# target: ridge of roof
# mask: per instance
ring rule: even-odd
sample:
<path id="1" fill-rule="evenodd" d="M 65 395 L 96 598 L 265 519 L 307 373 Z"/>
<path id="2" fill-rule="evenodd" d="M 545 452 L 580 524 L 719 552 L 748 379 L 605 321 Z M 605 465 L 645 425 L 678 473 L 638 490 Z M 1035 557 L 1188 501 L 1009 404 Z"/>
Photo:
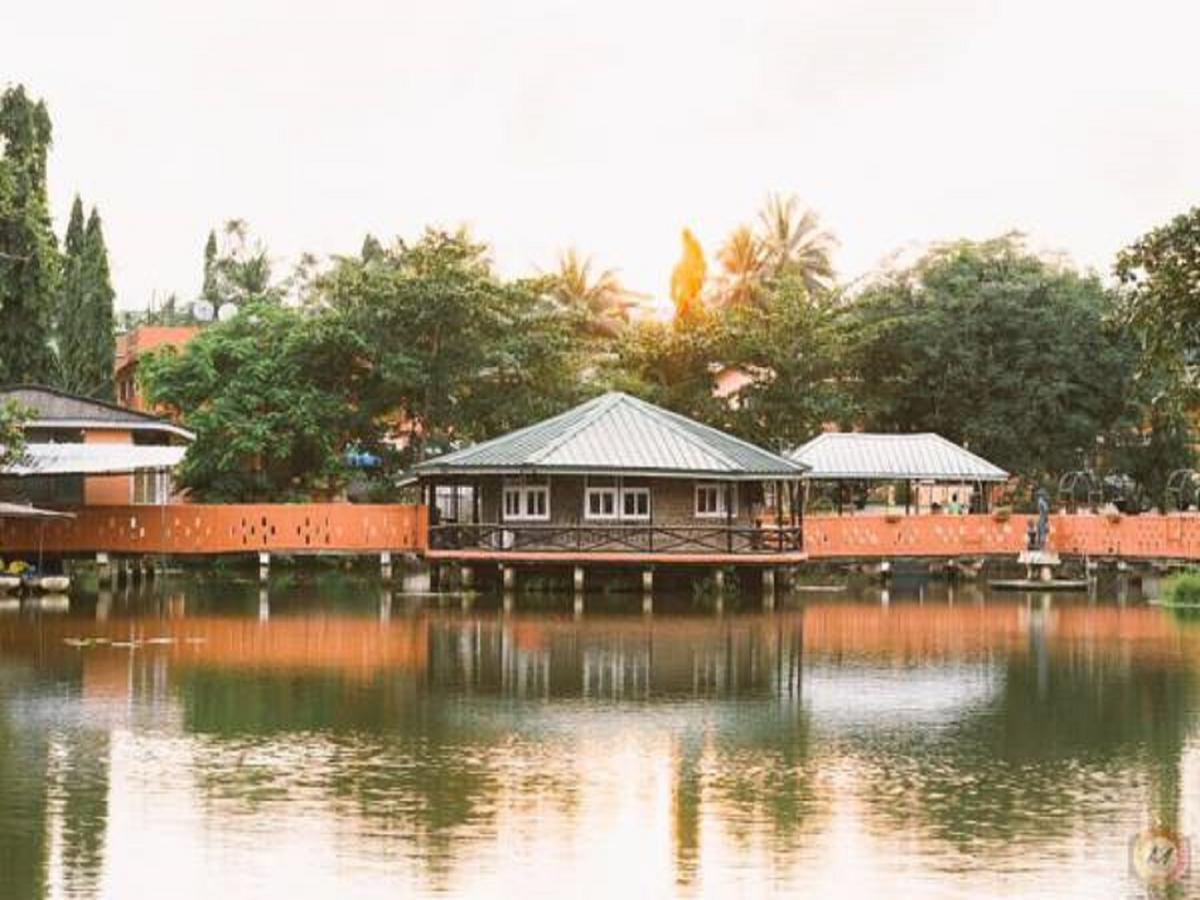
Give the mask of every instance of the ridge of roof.
<path id="1" fill-rule="evenodd" d="M 0 395 L 20 391 L 38 391 L 69 400 L 85 404 L 89 404 L 154 424 L 165 425 L 171 425 L 175 424 L 162 417 L 125 407 L 112 402 L 73 393 L 51 386 L 35 383 L 26 382 L 0 386 Z"/>
<path id="2" fill-rule="evenodd" d="M 705 447 L 725 459 L 730 465 L 737 466 L 737 462 L 720 450 L 701 443 L 697 440 L 693 430 L 709 433 L 722 440 L 729 441 L 757 454 L 774 457 L 791 465 L 799 472 L 803 471 L 807 466 L 782 454 L 760 447 L 736 436 L 663 407 L 659 407 L 638 398 L 624 394 L 620 394 L 634 403 L 646 407 L 652 412 L 666 417 L 673 431 L 683 437 L 695 446 Z"/>
<path id="3" fill-rule="evenodd" d="M 537 461 L 543 460 L 564 444 L 603 416 L 621 401 L 625 394 L 612 390 L 569 410 L 568 413 L 575 413 L 578 417 L 578 421 L 572 423 L 547 445 L 531 454 L 531 458 Z"/>

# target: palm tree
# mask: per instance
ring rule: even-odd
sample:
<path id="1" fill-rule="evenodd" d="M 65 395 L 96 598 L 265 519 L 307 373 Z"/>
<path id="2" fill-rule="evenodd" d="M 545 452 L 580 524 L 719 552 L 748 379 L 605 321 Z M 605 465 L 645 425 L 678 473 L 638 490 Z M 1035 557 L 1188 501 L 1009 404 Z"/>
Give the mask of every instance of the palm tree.
<path id="1" fill-rule="evenodd" d="M 723 271 L 720 277 L 719 300 L 726 305 L 741 305 L 751 301 L 760 282 L 764 271 L 765 256 L 763 244 L 745 224 L 735 229 L 717 253 Z"/>
<path id="2" fill-rule="evenodd" d="M 766 271 L 773 276 L 789 273 L 799 276 L 810 291 L 827 290 L 835 277 L 830 256 L 837 242 L 832 234 L 821 227 L 819 217 L 813 210 L 804 208 L 796 196 L 771 194 L 759 216 L 761 242 L 764 248 Z"/>
<path id="3" fill-rule="evenodd" d="M 554 293 L 563 304 L 578 312 L 583 317 L 586 329 L 591 337 L 610 338 L 617 336 L 629 322 L 629 307 L 634 304 L 620 283 L 614 270 L 606 269 L 593 273 L 591 259 L 581 255 L 572 247 L 560 255 L 557 270 L 554 274 Z"/>

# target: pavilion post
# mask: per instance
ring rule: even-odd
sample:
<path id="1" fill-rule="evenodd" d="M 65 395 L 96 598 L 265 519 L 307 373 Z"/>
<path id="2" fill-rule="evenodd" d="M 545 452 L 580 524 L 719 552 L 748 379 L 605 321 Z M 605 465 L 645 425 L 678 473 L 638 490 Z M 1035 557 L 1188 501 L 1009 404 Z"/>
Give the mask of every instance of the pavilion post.
<path id="1" fill-rule="evenodd" d="M 731 482 L 726 481 L 724 486 L 725 496 L 726 529 L 727 547 L 729 553 L 733 553 L 732 510 L 732 497 Z"/>

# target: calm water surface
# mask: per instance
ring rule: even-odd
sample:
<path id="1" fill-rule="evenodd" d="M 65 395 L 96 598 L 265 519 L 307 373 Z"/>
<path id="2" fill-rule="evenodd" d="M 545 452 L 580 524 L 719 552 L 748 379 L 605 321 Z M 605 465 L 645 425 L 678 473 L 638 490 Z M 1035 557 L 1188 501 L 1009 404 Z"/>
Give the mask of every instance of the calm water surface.
<path id="1" fill-rule="evenodd" d="M 1093 597 L 1000 595 L 936 584 L 894 588 L 884 605 L 878 590 L 797 597 L 773 613 L 679 609 L 643 616 L 635 600 L 572 617 L 569 597 L 505 615 L 484 599 L 465 611 L 456 599 L 421 603 L 366 580 L 299 575 L 262 593 L 253 583 L 177 580 L 128 592 L 75 598 L 68 609 L 0 606 L 0 897 L 233 898 L 504 896 L 1138 897 L 1128 872 L 1127 841 L 1151 821 L 1200 837 L 1198 745 L 1200 628 L 1113 586 Z"/>

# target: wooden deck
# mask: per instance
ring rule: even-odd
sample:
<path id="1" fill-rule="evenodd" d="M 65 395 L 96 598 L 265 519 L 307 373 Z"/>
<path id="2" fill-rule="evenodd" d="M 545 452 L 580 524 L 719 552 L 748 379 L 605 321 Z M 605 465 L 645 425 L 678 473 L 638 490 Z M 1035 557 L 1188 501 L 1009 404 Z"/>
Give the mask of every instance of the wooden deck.
<path id="1" fill-rule="evenodd" d="M 708 551 L 698 552 L 593 551 L 513 550 L 476 549 L 427 550 L 424 557 L 431 561 L 450 561 L 468 563 L 493 563 L 497 565 L 524 564 L 600 565 L 627 566 L 676 565 L 685 566 L 781 566 L 801 564 L 809 558 L 802 551 L 725 553 Z"/>

